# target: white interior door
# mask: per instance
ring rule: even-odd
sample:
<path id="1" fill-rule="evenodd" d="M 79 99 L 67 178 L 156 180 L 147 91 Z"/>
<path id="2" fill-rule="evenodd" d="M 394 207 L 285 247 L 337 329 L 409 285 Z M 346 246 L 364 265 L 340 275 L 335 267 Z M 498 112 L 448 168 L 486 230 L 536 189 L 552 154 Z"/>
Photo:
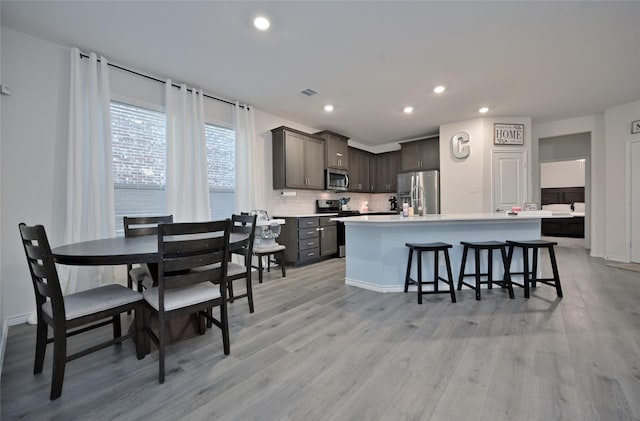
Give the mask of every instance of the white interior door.
<path id="1" fill-rule="evenodd" d="M 492 170 L 493 196 L 493 209 L 497 211 L 510 211 L 512 206 L 523 206 L 526 196 L 526 192 L 527 188 L 525 151 L 493 151 L 492 158 L 493 172 Z"/>
<path id="2" fill-rule="evenodd" d="M 630 182 L 631 194 L 631 261 L 633 262 L 640 263 L 640 141 L 631 142 L 631 178 Z"/>

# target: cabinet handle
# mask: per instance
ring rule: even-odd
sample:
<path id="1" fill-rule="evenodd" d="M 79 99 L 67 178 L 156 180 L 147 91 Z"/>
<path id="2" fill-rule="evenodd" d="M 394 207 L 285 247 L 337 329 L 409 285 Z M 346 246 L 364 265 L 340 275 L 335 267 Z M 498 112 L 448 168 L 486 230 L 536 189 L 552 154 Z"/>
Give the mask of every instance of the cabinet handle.
<path id="1" fill-rule="evenodd" d="M 310 257 L 315 255 L 315 253 L 309 253 L 306 255 Z"/>
<path id="2" fill-rule="evenodd" d="M 336 153 L 337 156 L 341 157 L 344 155 L 340 153 Z"/>
<path id="3" fill-rule="evenodd" d="M 311 242 L 308 242 L 307 245 L 309 246 L 311 246 L 315 243 Z"/>
<path id="4" fill-rule="evenodd" d="M 313 233 L 313 231 L 309 232 L 307 232 L 307 235 L 312 235 Z"/>

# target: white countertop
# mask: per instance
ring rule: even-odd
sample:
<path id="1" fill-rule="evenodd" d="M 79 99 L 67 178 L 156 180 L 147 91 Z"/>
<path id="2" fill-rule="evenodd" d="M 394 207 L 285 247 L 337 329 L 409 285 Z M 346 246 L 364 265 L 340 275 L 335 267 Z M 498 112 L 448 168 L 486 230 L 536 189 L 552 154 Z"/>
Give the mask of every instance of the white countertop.
<path id="1" fill-rule="evenodd" d="M 509 215 L 505 212 L 495 213 L 480 213 L 458 214 L 444 214 L 404 217 L 400 215 L 366 215 L 347 217 L 331 218 L 334 220 L 344 222 L 348 224 L 373 223 L 389 223 L 393 224 L 443 222 L 468 222 L 491 221 L 524 220 L 523 219 L 534 220 L 544 218 L 551 218 L 566 217 L 569 215 L 555 215 L 549 211 L 538 211 L 534 212 L 520 212 L 516 215 Z"/>
<path id="2" fill-rule="evenodd" d="M 338 215 L 338 213 L 320 213 L 298 214 L 287 214 L 279 213 L 278 212 L 277 217 L 281 218 L 285 218 L 287 217 L 291 218 L 312 217 L 321 217 L 323 216 L 334 217 Z"/>
<path id="3" fill-rule="evenodd" d="M 256 226 L 269 226 L 273 224 L 283 225 L 286 221 L 283 219 L 271 219 L 269 220 L 257 220 L 256 222 Z"/>

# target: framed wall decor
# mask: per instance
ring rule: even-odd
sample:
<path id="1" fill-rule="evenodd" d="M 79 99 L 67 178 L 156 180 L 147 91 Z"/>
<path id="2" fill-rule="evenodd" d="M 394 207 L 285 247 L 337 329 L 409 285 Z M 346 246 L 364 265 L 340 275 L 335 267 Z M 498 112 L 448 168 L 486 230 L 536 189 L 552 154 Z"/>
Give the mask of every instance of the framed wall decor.
<path id="1" fill-rule="evenodd" d="M 494 145 L 524 145 L 524 124 L 512 124 L 494 123 Z"/>
<path id="2" fill-rule="evenodd" d="M 636 120 L 638 121 L 633 121 L 631 125 L 631 134 L 633 134 L 640 133 L 640 120 Z"/>

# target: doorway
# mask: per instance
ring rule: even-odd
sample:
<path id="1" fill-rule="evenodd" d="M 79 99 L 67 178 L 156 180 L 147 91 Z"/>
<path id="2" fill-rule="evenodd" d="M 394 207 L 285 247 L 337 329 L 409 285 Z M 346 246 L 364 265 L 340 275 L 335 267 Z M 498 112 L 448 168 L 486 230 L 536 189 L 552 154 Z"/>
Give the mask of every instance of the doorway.
<path id="1" fill-rule="evenodd" d="M 631 217 L 630 225 L 631 229 L 631 262 L 640 263 L 640 177 L 640 141 L 635 141 L 630 143 L 630 178 L 629 182 L 630 190 L 630 199 L 631 207 L 630 211 Z"/>
<path id="2" fill-rule="evenodd" d="M 582 132 L 539 139 L 538 148 L 538 176 L 539 174 L 538 183 L 540 198 L 542 194 L 541 172 L 543 164 L 570 161 L 584 167 L 584 201 L 585 205 L 584 214 L 584 238 L 580 240 L 582 246 L 588 249 L 591 248 L 591 141 L 591 132 Z"/>

